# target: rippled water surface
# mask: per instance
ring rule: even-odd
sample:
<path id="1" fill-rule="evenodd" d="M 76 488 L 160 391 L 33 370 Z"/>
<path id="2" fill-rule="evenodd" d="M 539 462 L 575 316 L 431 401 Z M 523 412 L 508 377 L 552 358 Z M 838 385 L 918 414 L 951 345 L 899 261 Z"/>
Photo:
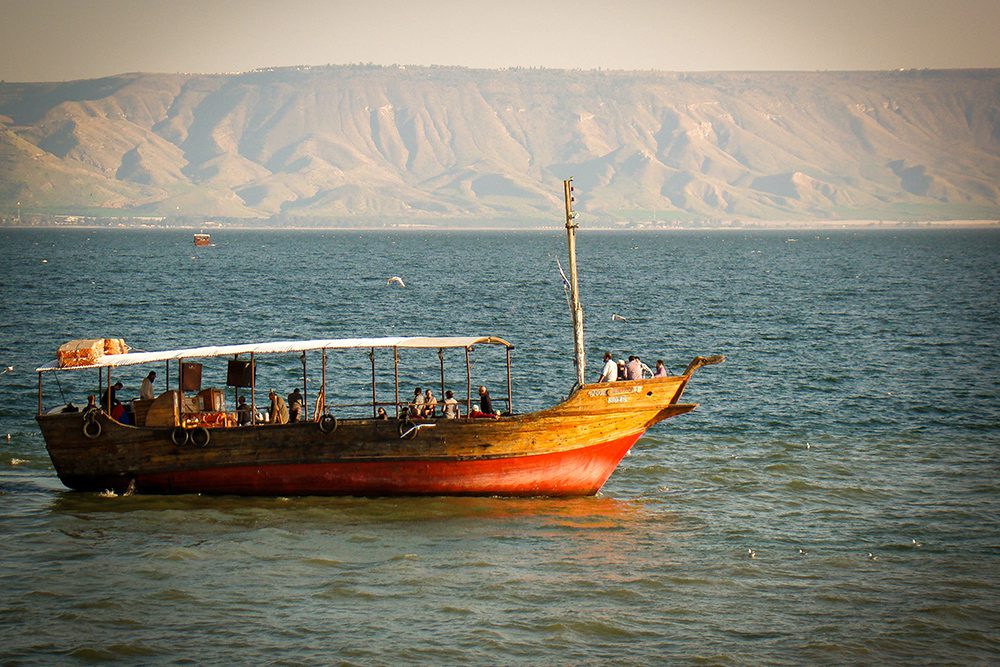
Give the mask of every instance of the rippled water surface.
<path id="1" fill-rule="evenodd" d="M 216 232 L 216 248 L 193 248 L 189 232 L 6 230 L 2 238 L 1 367 L 15 366 L 0 378 L 0 458 L 0 661 L 4 664 L 613 664 L 996 663 L 1000 649 L 1000 232 L 946 231 L 637 234 L 582 232 L 579 240 L 590 377 L 597 377 L 602 350 L 662 359 L 676 372 L 697 354 L 726 354 L 727 363 L 698 371 L 685 396 L 701 408 L 655 427 L 635 446 L 598 497 L 574 499 L 107 497 L 66 491 L 56 478 L 34 421 L 39 367 L 68 339 L 113 335 L 141 350 L 294 338 L 400 335 L 494 334 L 513 341 L 515 410 L 530 410 L 556 403 L 572 383 L 571 327 L 554 259 L 565 257 L 563 233 Z M 45 385 L 46 407 L 85 396 L 96 379 L 83 373 Z M 364 386 L 369 360 L 347 354 L 333 362 L 345 391 Z M 406 385 L 437 379 L 437 355 L 404 357 Z M 495 387 L 503 386 L 502 356 L 476 350 L 476 378 Z M 289 390 L 296 379 L 296 361 L 261 366 L 267 382 Z M 125 375 L 125 396 L 135 395 L 141 375 Z M 385 285 L 390 274 L 404 277 L 406 289 Z M 451 371 L 464 382 L 464 364 L 456 357 Z"/>

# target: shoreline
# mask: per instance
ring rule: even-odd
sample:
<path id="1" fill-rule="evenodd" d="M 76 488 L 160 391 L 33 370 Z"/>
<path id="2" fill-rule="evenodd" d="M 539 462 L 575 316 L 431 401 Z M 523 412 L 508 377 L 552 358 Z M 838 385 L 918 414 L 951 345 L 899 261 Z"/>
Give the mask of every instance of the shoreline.
<path id="1" fill-rule="evenodd" d="M 262 226 L 242 224 L 226 224 L 207 226 L 184 225 L 114 224 L 75 224 L 44 223 L 28 225 L 0 224 L 0 230 L 44 229 L 49 230 L 129 230 L 159 232 L 180 231 L 192 233 L 211 233 L 231 231 L 292 232 L 480 232 L 528 233 L 563 230 L 564 224 L 541 225 L 535 226 L 410 224 L 388 225 L 316 225 Z M 1000 229 L 1000 220 L 982 220 L 891 221 L 853 220 L 805 222 L 801 221 L 745 221 L 727 224 L 682 226 L 678 225 L 612 225 L 604 224 L 586 227 L 591 232 L 667 233 L 690 232 L 721 232 L 780 231 L 796 232 L 843 231 L 867 231 L 967 229 Z"/>

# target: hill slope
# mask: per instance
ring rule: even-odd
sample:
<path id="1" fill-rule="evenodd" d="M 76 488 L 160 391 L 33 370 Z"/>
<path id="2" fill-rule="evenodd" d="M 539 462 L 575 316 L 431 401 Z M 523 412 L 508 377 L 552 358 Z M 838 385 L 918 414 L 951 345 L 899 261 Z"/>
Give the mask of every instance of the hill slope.
<path id="1" fill-rule="evenodd" d="M 574 175 L 579 188 L 578 210 L 601 220 L 908 218 L 1000 218 L 1000 70 L 859 73 L 717 73 L 693 74 L 345 66 L 285 69 L 229 75 L 130 75 L 60 84 L 0 84 L 0 207 L 73 210 L 101 208 L 141 214 L 344 219 L 459 218 L 549 220 L 561 201 L 559 180 Z"/>

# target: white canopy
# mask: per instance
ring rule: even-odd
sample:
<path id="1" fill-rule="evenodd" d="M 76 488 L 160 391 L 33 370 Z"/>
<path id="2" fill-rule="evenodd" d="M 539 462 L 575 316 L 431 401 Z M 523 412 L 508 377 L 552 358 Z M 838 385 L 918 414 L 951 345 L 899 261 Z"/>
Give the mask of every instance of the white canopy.
<path id="1" fill-rule="evenodd" d="M 512 344 L 498 337 L 487 336 L 483 337 L 398 337 L 325 339 L 302 341 L 284 341 L 218 346 L 211 346 L 156 352 L 132 352 L 114 355 L 105 355 L 92 364 L 81 366 L 61 367 L 57 360 L 35 369 L 38 372 L 77 370 L 91 368 L 120 367 L 191 358 L 233 356 L 243 354 L 269 354 L 302 352 L 312 350 L 366 348 L 469 348 L 477 344 L 493 344 L 513 348 Z"/>

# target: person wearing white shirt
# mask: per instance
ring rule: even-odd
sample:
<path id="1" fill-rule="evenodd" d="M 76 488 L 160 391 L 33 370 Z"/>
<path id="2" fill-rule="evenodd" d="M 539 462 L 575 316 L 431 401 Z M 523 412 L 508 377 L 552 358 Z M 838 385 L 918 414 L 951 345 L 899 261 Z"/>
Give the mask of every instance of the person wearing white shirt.
<path id="1" fill-rule="evenodd" d="M 154 400 L 154 395 L 153 382 L 156 380 L 156 371 L 151 371 L 141 383 L 140 388 L 140 398 L 144 400 Z"/>
<path id="2" fill-rule="evenodd" d="M 618 378 L 618 370 L 617 365 L 610 352 L 605 352 L 604 357 L 605 364 L 602 370 L 602 373 L 598 382 L 615 382 Z"/>

